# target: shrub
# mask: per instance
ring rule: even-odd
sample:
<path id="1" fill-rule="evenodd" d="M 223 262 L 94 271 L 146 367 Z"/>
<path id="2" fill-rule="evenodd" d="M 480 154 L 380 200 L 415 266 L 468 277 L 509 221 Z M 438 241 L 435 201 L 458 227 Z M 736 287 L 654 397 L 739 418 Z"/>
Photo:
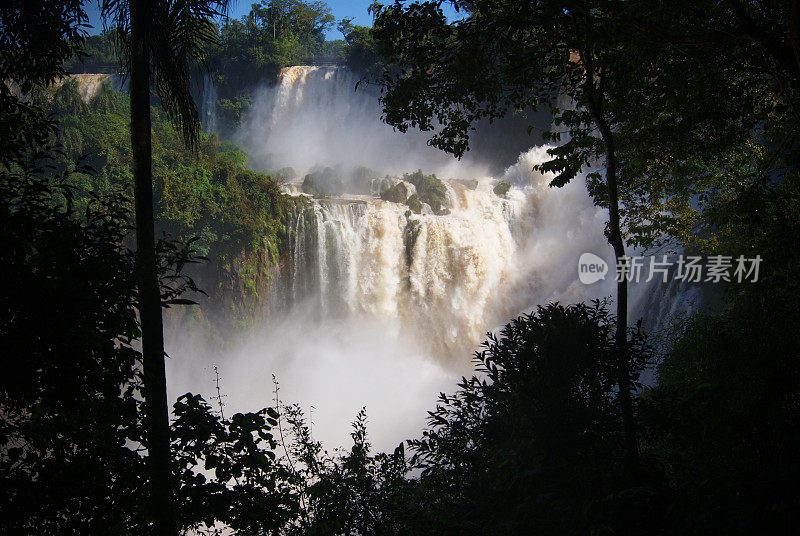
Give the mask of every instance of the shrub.
<path id="1" fill-rule="evenodd" d="M 410 196 L 407 200 L 406 203 L 410 210 L 419 215 L 422 211 L 422 204 L 418 195 L 415 193 Z"/>
<path id="2" fill-rule="evenodd" d="M 419 201 L 428 204 L 435 214 L 447 214 L 443 208 L 447 197 L 447 189 L 443 182 L 434 175 L 424 175 L 420 169 L 415 172 L 410 174 L 404 174 L 403 179 L 415 186 Z"/>
<path id="3" fill-rule="evenodd" d="M 329 197 L 342 194 L 344 190 L 344 185 L 342 181 L 336 174 L 332 168 L 327 167 L 322 170 L 313 172 L 305 176 L 301 187 L 304 192 L 315 197 Z"/>

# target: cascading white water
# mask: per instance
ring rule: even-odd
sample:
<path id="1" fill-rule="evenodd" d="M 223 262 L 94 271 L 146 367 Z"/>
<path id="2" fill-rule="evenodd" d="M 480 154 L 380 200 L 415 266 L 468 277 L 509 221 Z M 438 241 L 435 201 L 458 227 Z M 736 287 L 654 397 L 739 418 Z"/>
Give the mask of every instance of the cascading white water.
<path id="1" fill-rule="evenodd" d="M 581 253 L 592 252 L 613 266 L 612 252 L 604 235 L 607 212 L 593 205 L 581 176 L 562 188 L 550 188 L 551 177 L 532 170 L 536 164 L 549 160 L 545 147 L 532 147 L 496 177 L 487 176 L 485 165 L 450 158 L 426 146 L 424 132 L 401 134 L 382 123 L 375 93 L 354 89 L 356 77 L 340 67 L 292 67 L 282 70 L 278 83 L 256 91 L 250 112 L 236 136 L 255 166 L 270 171 L 289 166 L 301 175 L 327 165 L 343 175 L 362 165 L 396 177 L 372 181 L 372 195 L 348 195 L 327 199 L 308 199 L 308 208 L 297 212 L 291 228 L 290 261 L 284 268 L 286 301 L 294 304 L 285 315 L 258 329 L 219 362 L 226 385 L 232 386 L 227 403 L 235 408 L 250 409 L 270 403 L 270 375 L 278 374 L 284 399 L 314 406 L 315 436 L 336 445 L 346 442 L 349 421 L 363 404 L 370 409 L 373 444 L 380 449 L 393 448 L 397 442 L 418 432 L 439 391 L 452 391 L 457 377 L 471 369 L 471 355 L 487 331 L 497 329 L 516 315 L 549 301 L 573 302 L 614 295 L 614 275 L 589 286 L 578 281 L 577 264 Z M 377 199 L 382 184 L 396 182 L 399 174 L 420 169 L 446 179 L 448 215 L 433 215 L 429 207 L 420 215 L 410 214 L 407 206 Z M 196 364 L 170 379 L 173 392 L 208 391 L 210 367 L 202 374 Z M 631 317 L 656 304 L 662 291 L 656 283 L 632 289 Z M 505 197 L 494 194 L 493 187 L 499 179 L 514 185 Z"/>
<path id="2" fill-rule="evenodd" d="M 526 262 L 532 247 L 553 261 L 558 256 L 566 262 L 570 251 L 576 259 L 584 249 L 602 249 L 602 215 L 586 198 L 581 201 L 594 229 L 575 221 L 571 230 L 580 228 L 581 240 L 553 240 L 553 234 L 560 232 L 543 220 L 537 227 L 537 208 L 548 194 L 548 177 L 529 171 L 525 187 L 512 189 L 507 199 L 494 194 L 490 180 L 480 181 L 473 190 L 455 181 L 448 182 L 451 213 L 443 216 L 411 214 L 405 205 L 378 200 L 344 199 L 314 201 L 312 207 L 296 216 L 291 264 L 293 297 L 297 303 L 305 299 L 318 303 L 320 313 L 355 318 L 366 316 L 382 319 L 394 334 L 418 341 L 431 356 L 444 362 L 463 364 L 486 332 L 545 298 L 583 299 L 596 291 L 570 284 L 548 287 L 531 283 L 545 276 L 541 262 Z M 538 149 L 506 173 L 511 176 L 544 152 Z M 554 273 L 568 271 L 574 280 L 575 262 L 564 266 L 549 266 Z M 547 244 L 558 251 L 541 251 L 541 246 Z"/>
<path id="3" fill-rule="evenodd" d="M 216 132 L 217 128 L 216 101 L 217 103 L 217 91 L 210 74 L 206 73 L 203 79 L 203 84 L 201 110 L 200 118 L 203 130 L 203 132 L 208 133 Z"/>
<path id="4" fill-rule="evenodd" d="M 454 159 L 428 146 L 426 136 L 417 132 L 402 134 L 380 121 L 381 112 L 375 89 L 363 84 L 356 88 L 359 78 L 344 67 L 294 66 L 282 69 L 277 84 L 265 86 L 254 93 L 251 109 L 236 137 L 237 142 L 246 149 L 251 163 L 262 169 L 277 169 L 289 166 L 302 176 L 316 166 L 345 167 L 364 166 L 388 173 L 401 173 L 419 168 L 457 178 L 468 178 L 463 173 L 481 169 L 473 164 L 469 170 L 455 164 Z"/>
<path id="5" fill-rule="evenodd" d="M 120 92 L 123 88 L 122 80 L 120 76 L 115 74 L 99 73 L 81 73 L 79 74 L 72 74 L 62 80 L 74 80 L 77 85 L 78 92 L 82 100 L 87 103 L 99 94 L 104 85 L 108 85 L 111 88 Z"/>

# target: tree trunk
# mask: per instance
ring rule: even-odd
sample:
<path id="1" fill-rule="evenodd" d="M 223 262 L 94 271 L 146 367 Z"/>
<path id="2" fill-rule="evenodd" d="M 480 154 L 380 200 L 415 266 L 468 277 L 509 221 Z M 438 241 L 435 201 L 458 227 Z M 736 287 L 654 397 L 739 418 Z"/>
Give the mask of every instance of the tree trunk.
<path id="1" fill-rule="evenodd" d="M 632 390 L 629 358 L 627 348 L 627 318 L 628 314 L 627 299 L 628 286 L 625 277 L 621 277 L 617 284 L 617 319 L 615 339 L 618 355 L 617 369 L 618 373 L 619 397 L 625 437 L 625 452 L 629 477 L 636 479 L 638 472 L 638 450 L 636 437 L 632 398 Z M 604 142 L 606 157 L 606 180 L 609 200 L 610 230 L 608 239 L 614 251 L 617 265 L 626 254 L 620 228 L 618 191 L 616 173 L 616 157 L 612 133 L 604 119 L 600 117 L 595 119 Z"/>
<path id="2" fill-rule="evenodd" d="M 790 29 L 789 34 L 793 52 L 798 69 L 798 73 L 800 73 L 800 1 L 796 1 L 792 3 Z"/>
<path id="3" fill-rule="evenodd" d="M 633 409 L 630 367 L 627 345 L 627 317 L 628 313 L 627 300 L 627 280 L 623 276 L 617 283 L 617 301 L 615 342 L 617 351 L 617 378 L 619 389 L 619 400 L 624 432 L 626 466 L 630 480 L 635 481 L 638 477 L 638 450 Z M 609 207 L 609 231 L 608 240 L 614 251 L 616 265 L 626 255 L 620 225 L 616 154 L 613 134 L 602 112 L 600 96 L 596 95 L 594 80 L 594 66 L 590 54 L 581 53 L 587 75 L 583 90 L 590 112 L 603 140 L 606 163 L 606 179 Z"/>
<path id="4" fill-rule="evenodd" d="M 136 217 L 138 306 L 142 332 L 142 341 L 147 459 L 151 491 L 151 505 L 154 534 L 161 536 L 177 535 L 173 505 L 168 410 L 167 404 L 161 298 L 158 277 L 154 233 L 151 138 L 149 28 L 148 0 L 131 0 L 130 6 L 131 43 L 130 60 L 131 134 Z"/>

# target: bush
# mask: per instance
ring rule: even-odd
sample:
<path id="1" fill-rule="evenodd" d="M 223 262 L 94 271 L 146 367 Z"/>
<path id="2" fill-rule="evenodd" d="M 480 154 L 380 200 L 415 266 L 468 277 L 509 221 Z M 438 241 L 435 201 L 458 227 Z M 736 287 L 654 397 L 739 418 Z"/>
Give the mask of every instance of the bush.
<path id="1" fill-rule="evenodd" d="M 402 175 L 404 180 L 414 185 L 418 199 L 422 203 L 427 203 L 431 208 L 435 214 L 439 215 L 449 213 L 444 207 L 447 197 L 447 189 L 443 182 L 434 175 L 424 175 L 420 169 L 414 173 Z"/>
<path id="2" fill-rule="evenodd" d="M 344 192 L 344 184 L 332 168 L 327 167 L 322 170 L 313 172 L 305 176 L 301 187 L 303 192 L 311 195 L 315 197 L 330 197 L 340 195 Z"/>
<path id="3" fill-rule="evenodd" d="M 408 442 L 416 467 L 423 469 L 411 503 L 402 505 L 398 523 L 406 534 L 471 534 L 474 527 L 481 527 L 480 534 L 524 534 L 535 525 L 538 534 L 588 534 L 610 521 L 598 518 L 588 504 L 605 505 L 605 512 L 617 507 L 608 499 L 626 487 L 620 475 L 623 433 L 617 401 L 615 323 L 604 302 L 564 306 L 552 303 L 507 324 L 498 336 L 490 335 L 481 352 L 475 353 L 478 375 L 462 380 L 459 391 L 452 395 L 442 394 L 421 439 Z M 630 332 L 631 368 L 637 373 L 652 353 L 639 326 Z M 609 522 L 620 528 L 623 516 Z"/>
<path id="4" fill-rule="evenodd" d="M 654 461 L 655 467 L 670 484 L 671 529 L 676 533 L 788 533 L 799 522 L 800 494 L 792 483 L 800 479 L 800 468 L 795 461 L 800 444 L 796 423 L 800 420 L 800 345 L 795 333 L 800 318 L 794 305 L 779 306 L 774 302 L 757 315 L 752 315 L 753 303 L 737 304 L 722 313 L 692 318 L 682 324 L 659 371 L 658 385 L 646 391 L 640 402 L 640 422 L 646 439 L 643 454 Z"/>

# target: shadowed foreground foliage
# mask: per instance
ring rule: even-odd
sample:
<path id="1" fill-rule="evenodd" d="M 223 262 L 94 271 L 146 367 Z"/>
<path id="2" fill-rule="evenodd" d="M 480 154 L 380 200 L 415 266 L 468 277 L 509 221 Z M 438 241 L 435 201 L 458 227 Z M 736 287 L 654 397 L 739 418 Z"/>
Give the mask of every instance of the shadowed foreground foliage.
<path id="1" fill-rule="evenodd" d="M 5 289 L 0 300 L 0 345 L 4 349 L 0 387 L 0 481 L 4 490 L 0 510 L 4 532 L 27 534 L 148 534 L 152 513 L 146 507 L 148 474 L 142 446 L 147 440 L 142 418 L 140 328 L 135 308 L 134 255 L 126 246 L 128 212 L 123 197 L 93 197 L 81 214 L 73 210 L 74 187 L 62 176 L 53 177 L 48 158 L 40 160 L 41 166 L 0 172 L 0 223 L 5 231 L 0 239 L 0 274 Z M 218 520 L 246 534 L 263 534 L 263 526 L 281 526 L 297 509 L 296 501 L 284 507 L 276 501 L 291 499 L 292 495 L 275 495 L 275 475 L 283 475 L 272 451 L 261 451 L 256 445 L 266 438 L 268 449 L 276 444 L 268 434 L 277 414 L 272 409 L 225 418 L 210 413 L 204 401 L 187 394 L 176 403 L 173 430 L 174 473 L 179 477 L 180 522 L 183 529 Z M 161 239 L 157 245 L 163 307 L 192 302 L 179 296 L 196 289 L 192 280 L 181 274 L 184 266 L 194 261 L 190 249 L 179 243 Z M 211 483 L 191 470 L 202 464 L 217 472 Z"/>

